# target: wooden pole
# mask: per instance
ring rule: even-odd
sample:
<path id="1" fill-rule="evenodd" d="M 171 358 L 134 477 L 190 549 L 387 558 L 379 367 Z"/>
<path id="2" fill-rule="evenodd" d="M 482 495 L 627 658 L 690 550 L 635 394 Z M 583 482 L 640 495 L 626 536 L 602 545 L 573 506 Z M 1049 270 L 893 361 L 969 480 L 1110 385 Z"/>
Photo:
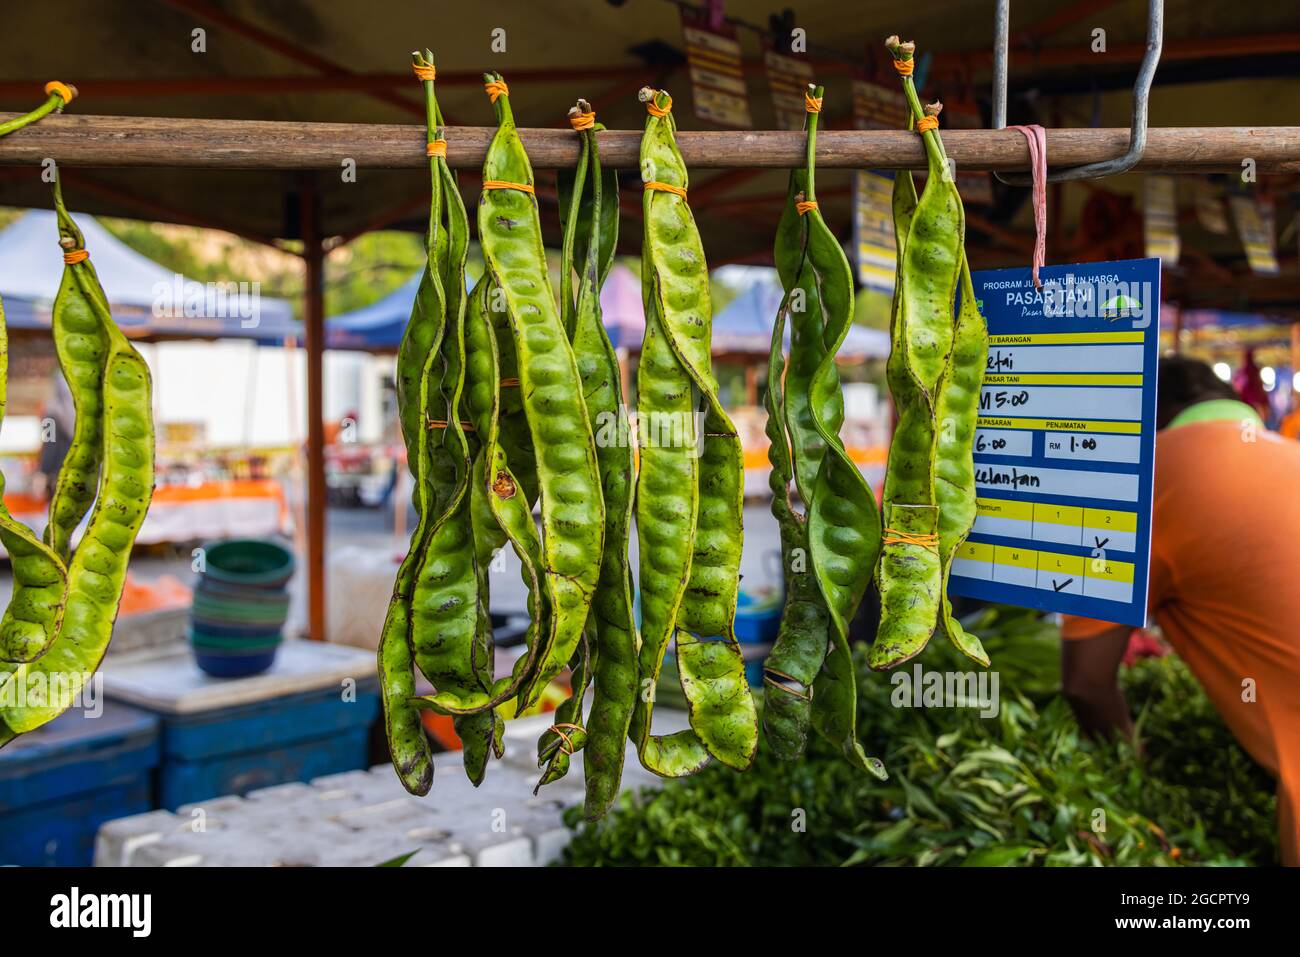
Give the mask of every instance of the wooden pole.
<path id="1" fill-rule="evenodd" d="M 326 489 L 324 451 L 323 392 L 324 311 L 323 248 L 320 227 L 320 197 L 313 178 L 306 174 L 301 181 L 300 201 L 301 233 L 305 271 L 304 318 L 307 390 L 307 458 L 306 495 L 308 615 L 308 637 L 322 641 L 326 639 L 325 592 Z"/>
<path id="2" fill-rule="evenodd" d="M 337 169 L 343 158 L 352 158 L 361 168 L 426 168 L 424 128 L 411 125 L 322 123 L 64 115 L 52 116 L 0 140 L 0 165 L 35 165 L 50 157 L 67 166 L 233 169 Z M 1151 128 L 1145 154 L 1137 169 L 1182 172 L 1239 171 L 1242 157 L 1252 157 L 1260 173 L 1300 172 L 1300 127 L 1238 128 Z M 676 137 L 685 162 L 691 168 L 796 168 L 805 163 L 805 139 L 800 131 L 680 131 Z M 826 130 L 818 134 L 817 164 L 822 168 L 926 168 L 923 146 L 913 133 L 897 131 Z M 959 168 L 970 170 L 1024 170 L 1030 166 L 1026 140 L 1014 131 L 944 130 L 944 146 Z M 1047 131 L 1049 160 L 1053 166 L 1078 165 L 1122 155 L 1130 136 L 1127 129 L 1060 129 Z M 577 163 L 579 144 L 571 129 L 522 129 L 519 134 L 535 168 L 569 168 Z M 495 128 L 454 126 L 447 129 L 449 163 L 456 168 L 480 168 Z M 608 167 L 638 168 L 641 130 L 605 130 L 598 135 L 602 160 Z M 0 113 L 0 122 L 18 114 Z"/>

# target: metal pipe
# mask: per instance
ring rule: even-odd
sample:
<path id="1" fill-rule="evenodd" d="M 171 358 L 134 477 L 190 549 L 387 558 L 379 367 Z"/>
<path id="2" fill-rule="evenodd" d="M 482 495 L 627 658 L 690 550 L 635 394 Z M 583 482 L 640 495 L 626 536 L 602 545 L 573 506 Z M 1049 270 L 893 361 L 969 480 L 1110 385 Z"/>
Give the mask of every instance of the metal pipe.
<path id="1" fill-rule="evenodd" d="M 997 0 L 995 14 L 994 37 L 993 92 L 992 119 L 994 129 L 1002 129 L 1006 127 L 1007 107 L 1008 73 L 1009 22 L 1009 0 Z"/>
<path id="2" fill-rule="evenodd" d="M 1150 91 L 1161 53 L 1163 41 L 1163 0 L 1148 0 L 1147 36 L 1145 52 L 1134 86 L 1128 147 L 1120 157 L 1048 171 L 1047 181 L 1052 183 L 1105 177 L 1131 170 L 1143 157 L 1147 142 Z M 1009 0 L 998 0 L 995 16 L 995 56 L 993 100 L 993 121 L 995 130 L 1006 127 L 1007 77 L 1007 55 L 1009 28 Z M 1033 182 L 1028 175 L 998 173 L 998 178 L 1009 185 L 1028 186 Z"/>

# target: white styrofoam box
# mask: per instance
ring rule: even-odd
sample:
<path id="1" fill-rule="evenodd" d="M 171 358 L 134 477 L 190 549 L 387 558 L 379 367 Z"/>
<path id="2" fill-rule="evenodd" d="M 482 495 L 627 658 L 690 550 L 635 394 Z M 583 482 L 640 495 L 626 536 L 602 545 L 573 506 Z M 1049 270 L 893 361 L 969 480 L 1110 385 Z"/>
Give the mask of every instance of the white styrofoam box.
<path id="1" fill-rule="evenodd" d="M 393 548 L 376 548 L 368 546 L 348 545 L 330 550 L 327 566 L 327 638 L 329 642 L 375 651 L 393 592 L 393 584 L 397 569 L 405 553 L 405 543 L 396 540 Z M 404 508 L 407 500 L 404 496 L 399 500 Z"/>
<path id="2" fill-rule="evenodd" d="M 164 609 L 119 616 L 114 626 L 112 638 L 107 651 L 110 660 L 128 654 L 152 651 L 156 653 L 165 649 L 176 649 L 185 645 L 189 624 L 189 608 Z"/>
<path id="3" fill-rule="evenodd" d="M 477 789 L 466 779 L 460 753 L 437 754 L 432 793 L 420 799 L 407 793 L 388 764 L 318 778 L 308 784 L 284 784 L 252 792 L 245 797 L 227 796 L 180 807 L 176 813 L 157 811 L 109 822 L 99 829 L 95 859 L 97 866 L 373 866 L 415 851 L 407 866 L 545 866 L 560 857 L 571 836 L 563 821 L 563 811 L 583 800 L 582 752 L 575 754 L 566 777 L 533 794 L 540 771 L 536 766 L 536 741 L 554 719 L 548 714 L 506 722 L 506 758 L 489 764 L 484 782 Z M 626 753 L 623 781 L 625 789 L 654 785 L 662 780 L 641 768 L 630 744 Z M 660 708 L 654 733 L 669 733 L 687 726 L 685 713 Z"/>
<path id="4" fill-rule="evenodd" d="M 286 640 L 280 647 L 273 665 L 267 672 L 244 678 L 215 678 L 199 670 L 188 645 L 159 654 L 130 655 L 106 660 L 101 669 L 104 693 L 109 697 L 154 711 L 172 714 L 188 714 L 242 705 L 334 686 L 341 688 L 345 679 L 360 681 L 376 676 L 375 654 L 354 648 L 307 640 Z"/>

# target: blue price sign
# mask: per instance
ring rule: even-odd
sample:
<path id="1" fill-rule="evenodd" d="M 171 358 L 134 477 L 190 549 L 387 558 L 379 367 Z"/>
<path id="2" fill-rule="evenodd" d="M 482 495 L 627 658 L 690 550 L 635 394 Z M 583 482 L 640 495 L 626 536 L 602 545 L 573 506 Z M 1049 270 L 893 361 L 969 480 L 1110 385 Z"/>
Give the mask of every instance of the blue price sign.
<path id="1" fill-rule="evenodd" d="M 949 588 L 954 594 L 1135 625 L 1145 623 L 1151 524 L 1161 263 L 1156 259 L 1048 267 L 1039 271 L 1043 289 L 1034 288 L 1029 268 L 974 272 L 974 290 L 990 334 L 989 356 L 982 389 L 974 455 L 978 512 L 971 534 L 954 559 Z"/>

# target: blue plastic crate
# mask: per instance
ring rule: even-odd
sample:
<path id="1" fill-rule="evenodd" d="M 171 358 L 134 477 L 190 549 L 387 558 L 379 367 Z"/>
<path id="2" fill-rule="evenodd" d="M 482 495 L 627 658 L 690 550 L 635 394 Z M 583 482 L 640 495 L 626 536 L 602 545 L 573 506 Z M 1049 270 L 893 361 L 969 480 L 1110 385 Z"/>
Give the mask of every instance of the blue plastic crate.
<path id="1" fill-rule="evenodd" d="M 753 644 L 770 643 L 775 640 L 779 631 L 782 614 L 782 602 L 780 596 L 755 596 L 743 591 L 738 595 L 738 606 L 735 618 L 735 633 L 740 644 Z M 746 662 L 746 675 L 748 683 L 752 686 L 758 687 L 762 686 L 764 658 L 758 658 Z"/>
<path id="2" fill-rule="evenodd" d="M 151 773 L 160 760 L 157 717 L 118 702 L 104 701 L 102 713 L 93 718 L 82 711 L 70 711 L 44 727 L 20 736 L 0 752 L 0 864 L 91 866 L 96 830 L 105 821 L 147 811 L 153 807 Z"/>
<path id="3" fill-rule="evenodd" d="M 107 663 L 104 672 L 105 694 L 157 714 L 160 721 L 161 760 L 158 775 L 158 805 L 172 811 L 180 805 L 367 766 L 369 728 L 380 712 L 374 653 L 349 647 L 304 641 L 286 641 L 271 669 L 260 675 L 222 680 L 200 672 L 188 647 L 160 656 Z M 344 687 L 356 692 L 345 700 Z"/>
<path id="4" fill-rule="evenodd" d="M 367 767 L 369 726 L 380 710 L 377 683 L 359 687 L 354 701 L 344 702 L 335 687 L 312 693 L 270 699 L 254 704 L 191 715 L 162 715 L 161 739 L 162 763 L 159 772 L 159 806 L 168 809 L 226 794 L 243 794 L 259 788 Z"/>

